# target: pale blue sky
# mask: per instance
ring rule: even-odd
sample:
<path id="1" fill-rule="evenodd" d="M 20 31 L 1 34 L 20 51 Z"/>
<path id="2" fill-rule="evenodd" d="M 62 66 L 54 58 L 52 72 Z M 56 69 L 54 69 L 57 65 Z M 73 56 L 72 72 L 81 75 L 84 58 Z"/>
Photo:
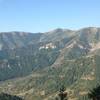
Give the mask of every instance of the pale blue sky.
<path id="1" fill-rule="evenodd" d="M 38 32 L 43 32 L 51 30 L 57 28 L 77 29 L 84 27 L 88 27 L 93 26 L 99 27 L 100 25 L 100 0 L 0 0 L 0 32 L 5 31 L 19 31 Z"/>

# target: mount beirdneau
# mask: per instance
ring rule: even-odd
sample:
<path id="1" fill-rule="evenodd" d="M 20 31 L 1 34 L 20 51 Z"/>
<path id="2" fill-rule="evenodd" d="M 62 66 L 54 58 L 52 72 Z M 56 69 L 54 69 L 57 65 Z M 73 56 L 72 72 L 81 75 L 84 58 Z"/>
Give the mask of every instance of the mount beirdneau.
<path id="1" fill-rule="evenodd" d="M 35 69 L 45 67 L 52 65 L 55 61 L 59 54 L 59 50 L 62 48 L 64 48 L 64 45 L 74 36 L 74 32 L 69 30 L 55 29 L 57 30 L 51 31 L 53 32 L 49 32 L 42 34 L 44 33 L 37 33 L 31 34 L 33 33 L 17 32 L 12 32 L 0 33 L 0 68 L 0 80 L 5 80 L 11 78 L 22 76 L 26 75 L 30 73 Z"/>
<path id="2" fill-rule="evenodd" d="M 87 27 L 89 28 L 84 28 L 79 30 L 57 29 L 54 30 L 49 32 L 42 33 L 38 33 L 16 32 L 1 32 L 0 35 L 0 82 L 1 80 L 0 87 L 0 92 L 5 92 L 9 93 L 13 95 L 17 95 L 22 97 L 26 100 L 38 100 L 56 100 L 54 99 L 61 84 L 63 84 L 66 86 L 66 90 L 68 93 L 69 100 L 88 100 L 86 96 L 90 88 L 94 87 L 99 81 L 100 74 L 99 70 L 100 64 L 100 28 L 92 27 Z"/>

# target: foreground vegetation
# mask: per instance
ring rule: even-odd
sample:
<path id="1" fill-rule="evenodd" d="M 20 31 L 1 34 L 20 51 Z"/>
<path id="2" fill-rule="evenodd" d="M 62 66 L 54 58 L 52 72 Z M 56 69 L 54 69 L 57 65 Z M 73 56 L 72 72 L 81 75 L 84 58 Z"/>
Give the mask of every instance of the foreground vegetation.
<path id="1" fill-rule="evenodd" d="M 0 100 L 23 100 L 23 99 L 17 96 L 12 95 L 4 93 L 1 93 L 0 96 Z"/>

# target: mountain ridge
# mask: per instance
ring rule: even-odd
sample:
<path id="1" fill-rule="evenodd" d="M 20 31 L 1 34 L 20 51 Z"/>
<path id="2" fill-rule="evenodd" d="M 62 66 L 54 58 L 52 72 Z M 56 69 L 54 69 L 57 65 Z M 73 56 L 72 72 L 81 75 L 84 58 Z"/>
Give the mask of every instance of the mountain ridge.
<path id="1" fill-rule="evenodd" d="M 0 44 L 2 44 L 2 41 L 6 42 L 5 48 L 4 48 L 0 50 L 0 92 L 7 92 L 13 95 L 17 95 L 25 98 L 25 100 L 31 100 L 35 97 L 35 100 L 55 100 L 53 99 L 57 94 L 57 90 L 58 92 L 61 85 L 63 83 L 66 87 L 66 91 L 68 91 L 69 97 L 71 99 L 75 100 L 75 98 L 79 100 L 84 100 L 84 98 L 86 98 L 85 100 L 88 100 L 86 96 L 90 88 L 94 87 L 99 81 L 100 73 L 99 74 L 100 58 L 100 28 L 88 27 L 90 28 L 85 28 L 75 31 L 59 29 L 54 30 L 44 34 L 43 33 L 31 34 L 30 36 L 27 32 L 28 36 L 22 34 L 21 36 L 17 34 L 14 35 L 16 36 L 10 35 L 10 36 L 6 34 L 7 36 L 3 33 L 4 35 L 3 40 L 1 37 L 0 40 Z M 18 46 L 15 45 L 14 42 L 17 43 Z M 7 48 L 6 45 L 10 45 Z M 13 47 L 14 45 L 14 49 L 10 49 Z"/>
<path id="2" fill-rule="evenodd" d="M 36 67 L 36 69 L 39 67 L 53 66 L 58 66 L 57 63 L 57 58 L 58 60 L 58 64 L 65 59 L 69 60 L 81 57 L 82 56 L 84 56 L 90 52 L 91 53 L 90 51 L 95 52 L 100 47 L 96 47 L 99 45 L 100 40 L 100 28 L 90 27 L 86 28 L 84 28 L 77 31 L 73 31 L 59 28 L 44 34 L 42 33 L 27 33 L 23 32 L 3 33 L 0 34 L 0 56 L 1 66 L 0 68 L 5 72 L 2 72 L 1 76 L 6 76 L 2 73 L 9 73 L 16 69 L 17 71 L 21 73 L 19 75 L 23 73 L 23 74 L 25 73 L 26 75 L 32 72 Z M 9 77 L 15 77 L 14 73 Z M 27 74 L 27 70 L 28 70 L 30 71 Z M 25 72 L 21 72 L 24 70 Z M 94 47 L 95 49 L 95 50 L 93 49 Z M 44 58 L 45 60 L 45 61 L 43 60 Z M 98 45 L 96 45 L 97 43 Z M 44 65 L 43 63 L 44 61 Z M 40 63 L 42 64 L 39 64 Z"/>

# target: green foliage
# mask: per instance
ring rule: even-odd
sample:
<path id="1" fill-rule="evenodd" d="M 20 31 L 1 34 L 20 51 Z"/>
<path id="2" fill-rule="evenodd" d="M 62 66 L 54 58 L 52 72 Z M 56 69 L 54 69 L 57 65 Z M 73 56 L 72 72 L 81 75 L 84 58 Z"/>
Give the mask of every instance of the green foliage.
<path id="1" fill-rule="evenodd" d="M 1 93 L 0 96 L 0 100 L 23 100 L 23 99 L 17 96 L 9 95 L 11 94 Z"/>
<path id="2" fill-rule="evenodd" d="M 89 98 L 95 100 L 100 100 L 100 86 L 95 87 L 97 88 L 92 88 L 94 89 L 89 92 L 91 93 L 88 93 Z"/>

